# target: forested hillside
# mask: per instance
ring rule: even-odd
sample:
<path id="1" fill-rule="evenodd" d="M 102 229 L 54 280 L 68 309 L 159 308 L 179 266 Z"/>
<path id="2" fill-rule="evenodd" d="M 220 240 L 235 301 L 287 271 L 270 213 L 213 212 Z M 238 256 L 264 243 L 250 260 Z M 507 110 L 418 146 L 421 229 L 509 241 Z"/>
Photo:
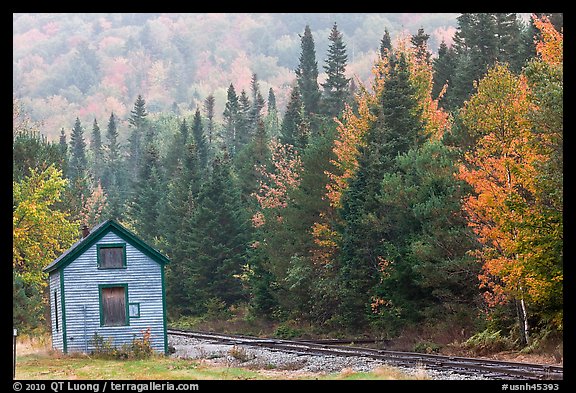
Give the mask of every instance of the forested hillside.
<path id="1" fill-rule="evenodd" d="M 238 318 L 321 334 L 396 337 L 413 328 L 432 335 L 442 332 L 445 340 L 491 337 L 513 348 L 536 348 L 563 334 L 563 53 L 562 14 L 534 14 L 526 20 L 513 13 L 471 13 L 445 17 L 407 14 L 351 15 L 345 24 L 337 14 L 294 15 L 102 15 L 88 23 L 81 15 L 60 23 L 43 15 L 15 15 L 15 50 L 13 156 L 14 324 L 28 331 L 44 325 L 46 279 L 40 271 L 78 238 L 81 224 L 92 226 L 110 217 L 121 222 L 170 258 L 166 279 L 169 323 L 180 323 L 196 318 Z M 72 116 L 71 123 L 56 131 L 45 127 Z M 36 46 L 29 41 L 31 32 L 46 45 Z M 399 35 L 410 22 L 419 27 Z"/>
<path id="2" fill-rule="evenodd" d="M 83 123 L 103 118 L 113 111 L 123 123 L 128 117 L 132 105 L 139 94 L 146 97 L 148 111 L 152 114 L 168 111 L 176 112 L 194 110 L 210 94 L 215 95 L 215 118 L 221 120 L 228 84 L 233 83 L 238 90 L 249 88 L 252 72 L 257 74 L 264 92 L 274 87 L 279 108 L 282 112 L 287 104 L 300 49 L 300 35 L 307 24 L 313 29 L 319 65 L 324 61 L 329 42 L 328 38 L 332 24 L 336 22 L 345 39 L 349 53 L 347 77 L 355 75 L 365 82 L 369 79 L 371 65 L 377 57 L 378 44 L 386 26 L 393 39 L 402 34 L 412 34 L 422 26 L 430 36 L 428 46 L 434 54 L 443 39 L 450 40 L 455 30 L 457 14 L 338 14 L 334 13 L 282 14 L 160 14 L 139 13 L 135 14 L 15 14 L 13 18 L 13 92 L 26 105 L 33 119 L 42 120 L 42 131 L 52 140 L 57 139 L 61 128 L 71 129 L 77 115 Z M 320 67 L 320 79 L 324 78 L 324 70 Z"/>

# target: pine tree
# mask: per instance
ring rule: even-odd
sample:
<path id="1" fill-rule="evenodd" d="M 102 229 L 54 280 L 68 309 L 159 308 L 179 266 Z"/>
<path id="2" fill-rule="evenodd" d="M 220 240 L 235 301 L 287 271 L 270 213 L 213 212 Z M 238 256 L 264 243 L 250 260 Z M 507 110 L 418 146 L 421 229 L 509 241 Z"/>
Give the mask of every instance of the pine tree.
<path id="1" fill-rule="evenodd" d="M 358 148 L 358 169 L 348 188 L 343 192 L 340 213 L 342 222 L 340 230 L 341 238 L 340 269 L 339 274 L 341 287 L 339 291 L 341 302 L 339 317 L 343 325 L 349 327 L 360 327 L 367 323 L 367 317 L 370 313 L 370 303 L 380 276 L 379 270 L 380 258 L 387 251 L 381 247 L 383 239 L 394 236 L 394 225 L 389 220 L 378 199 L 381 194 L 381 184 L 386 174 L 395 170 L 395 159 L 398 155 L 418 146 L 423 132 L 423 125 L 420 120 L 414 87 L 410 83 L 408 67 L 404 53 L 391 57 L 391 68 L 380 98 L 380 108 L 373 108 L 378 117 L 365 135 L 365 143 Z"/>
<path id="2" fill-rule="evenodd" d="M 179 129 L 173 136 L 168 148 L 168 151 L 164 160 L 164 165 L 167 177 L 169 180 L 176 171 L 179 164 L 181 164 L 181 161 L 184 155 L 185 149 L 189 139 L 189 132 L 187 124 L 184 118 L 180 124 Z"/>
<path id="3" fill-rule="evenodd" d="M 262 116 L 261 112 L 264 107 L 265 102 L 261 93 L 259 84 L 258 79 L 256 73 L 253 73 L 251 81 L 251 91 L 252 101 L 250 110 L 249 114 L 250 128 L 250 133 L 249 140 L 255 134 L 258 127 L 259 122 L 262 120 Z"/>
<path id="4" fill-rule="evenodd" d="M 84 138 L 84 130 L 78 117 L 77 116 L 71 136 L 71 148 L 70 171 L 70 179 L 74 180 L 85 177 L 87 168 L 86 145 Z"/>
<path id="5" fill-rule="evenodd" d="M 62 169 L 63 177 L 66 178 L 68 177 L 68 164 L 69 166 L 68 160 L 69 162 L 68 155 L 68 145 L 66 139 L 66 134 L 64 129 L 62 126 L 59 141 L 59 146 L 60 152 L 63 158 L 62 165 Z"/>
<path id="6" fill-rule="evenodd" d="M 307 135 L 301 135 L 303 119 L 302 117 L 303 105 L 299 89 L 297 83 L 293 87 L 283 120 L 281 131 L 281 139 L 282 143 L 289 144 L 299 149 L 304 147 L 306 143 Z"/>
<path id="7" fill-rule="evenodd" d="M 116 118 L 113 111 L 109 118 L 106 135 L 107 141 L 105 148 L 105 166 L 103 172 L 102 185 L 108 196 L 108 214 L 110 218 L 116 219 L 120 219 L 123 211 L 122 207 L 124 201 L 122 184 L 120 146 L 118 140 L 119 135 L 116 123 Z"/>
<path id="8" fill-rule="evenodd" d="M 417 34 L 411 37 L 411 42 L 416 50 L 416 56 L 417 60 L 423 62 L 430 63 L 431 54 L 427 47 L 427 42 L 431 35 L 424 33 L 424 28 L 419 28 Z"/>
<path id="9" fill-rule="evenodd" d="M 154 144 L 149 144 L 145 148 L 141 163 L 138 169 L 138 181 L 134 183 L 134 191 L 129 210 L 130 216 L 139 235 L 148 242 L 154 244 L 156 238 L 160 236 L 158 224 L 158 220 L 162 191 L 163 187 L 161 182 L 162 176 L 160 165 L 160 159 L 158 149 Z"/>
<path id="10" fill-rule="evenodd" d="M 216 300 L 225 302 L 228 307 L 246 298 L 241 283 L 237 276 L 241 274 L 250 235 L 250 228 L 241 205 L 238 191 L 233 184 L 230 164 L 226 158 L 214 160 L 210 177 L 203 185 L 199 193 L 196 207 L 184 224 L 185 228 L 182 232 L 177 245 L 187 255 L 181 260 L 186 269 L 188 278 L 186 287 L 188 296 L 187 300 L 188 312 L 197 313 L 205 312 L 208 303 Z"/>
<path id="11" fill-rule="evenodd" d="M 197 109 L 193 120 L 192 131 L 194 142 L 198 152 L 198 156 L 200 163 L 202 167 L 206 167 L 208 160 L 208 147 L 206 139 L 203 128 L 201 116 L 199 107 Z"/>
<path id="12" fill-rule="evenodd" d="M 453 77 L 453 87 L 448 92 L 447 100 L 451 110 L 461 107 L 463 103 L 474 91 L 474 82 L 482 78 L 490 66 L 498 60 L 499 54 L 499 38 L 496 22 L 496 14 L 486 13 L 466 13 L 457 18 L 459 26 L 454 36 L 454 45 L 456 56 L 456 71 Z"/>
<path id="13" fill-rule="evenodd" d="M 93 163 L 92 167 L 94 180 L 96 183 L 101 181 L 103 175 L 104 161 L 104 152 L 103 148 L 101 132 L 96 119 L 94 119 L 91 138 L 90 147 L 92 154 Z"/>
<path id="14" fill-rule="evenodd" d="M 204 108 L 206 112 L 206 116 L 208 120 L 207 128 L 208 140 L 208 144 L 210 148 L 212 148 L 214 129 L 214 122 L 215 98 L 213 94 L 209 94 L 205 100 L 204 104 Z"/>
<path id="15" fill-rule="evenodd" d="M 256 202 L 253 195 L 257 190 L 262 177 L 258 169 L 260 166 L 267 167 L 270 160 L 270 153 L 268 145 L 269 137 L 265 127 L 263 121 L 259 121 L 259 126 L 252 141 L 237 154 L 234 158 L 234 162 L 235 172 L 237 176 L 239 185 L 242 203 L 249 212 L 253 214 L 255 209 Z"/>
<path id="16" fill-rule="evenodd" d="M 267 132 L 271 137 L 275 137 L 279 134 L 280 130 L 280 125 L 278 115 L 278 110 L 276 104 L 276 99 L 275 94 L 273 88 L 270 88 L 269 91 L 267 103 L 267 114 L 265 118 L 265 125 Z"/>
<path id="17" fill-rule="evenodd" d="M 520 25 L 516 13 L 494 13 L 495 17 L 496 33 L 498 38 L 497 45 L 497 61 L 504 63 L 505 62 L 509 63 L 512 70 L 519 73 L 526 59 L 523 54 L 521 40 L 522 38 Z"/>
<path id="18" fill-rule="evenodd" d="M 388 56 L 388 53 L 392 51 L 392 44 L 389 32 L 387 28 L 385 28 L 383 37 L 380 42 L 380 45 L 379 50 L 380 58 L 382 59 Z"/>
<path id="19" fill-rule="evenodd" d="M 456 64 L 455 53 L 452 47 L 447 46 L 443 39 L 438 49 L 438 55 L 433 61 L 433 82 L 432 97 L 435 98 L 439 96 L 446 86 L 447 90 L 452 88 L 452 80 L 455 70 Z M 445 109 L 447 107 L 446 96 L 444 93 L 439 100 L 439 106 Z"/>
<path id="20" fill-rule="evenodd" d="M 132 131 L 129 138 L 129 151 L 128 168 L 133 173 L 137 173 L 145 143 L 143 140 L 147 131 L 146 117 L 147 113 L 145 106 L 146 104 L 141 95 L 138 95 L 133 108 L 129 119 L 129 123 L 132 128 Z"/>
<path id="21" fill-rule="evenodd" d="M 328 117 L 338 116 L 344 107 L 344 103 L 348 100 L 349 94 L 348 84 L 350 80 L 345 75 L 347 60 L 346 48 L 342 38 L 342 34 L 338 30 L 337 25 L 335 22 L 329 37 L 330 42 L 327 58 L 324 66 L 327 76 L 326 80 L 322 85 L 324 89 L 323 103 L 324 107 L 324 112 Z"/>
<path id="22" fill-rule="evenodd" d="M 314 41 L 309 25 L 306 25 L 303 36 L 301 34 L 301 51 L 298 68 L 295 71 L 298 85 L 304 108 L 304 112 L 307 117 L 319 113 L 321 95 L 317 81 L 318 75 L 318 67 L 315 50 Z"/>
<path id="23" fill-rule="evenodd" d="M 236 136 L 234 150 L 235 154 L 239 152 L 252 138 L 253 133 L 251 126 L 251 113 L 253 109 L 252 104 L 245 90 L 242 90 L 238 101 L 238 112 L 236 126 Z"/>
<path id="24" fill-rule="evenodd" d="M 229 153 L 234 157 L 237 136 L 237 132 L 239 111 L 239 100 L 234 87 L 231 83 L 227 91 L 227 101 L 225 105 L 225 109 L 223 113 L 223 117 L 225 122 L 225 136 L 224 134 L 225 145 Z"/>

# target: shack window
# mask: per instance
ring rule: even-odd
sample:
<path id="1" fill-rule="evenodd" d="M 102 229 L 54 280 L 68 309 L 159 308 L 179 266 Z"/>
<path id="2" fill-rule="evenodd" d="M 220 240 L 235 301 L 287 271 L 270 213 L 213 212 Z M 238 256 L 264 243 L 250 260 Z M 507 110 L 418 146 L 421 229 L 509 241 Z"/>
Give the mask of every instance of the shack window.
<path id="1" fill-rule="evenodd" d="M 126 266 L 125 253 L 125 245 L 98 245 L 98 266 L 101 268 L 122 268 Z"/>
<path id="2" fill-rule="evenodd" d="M 108 286 L 101 288 L 101 326 L 122 326 L 127 325 L 127 286 Z"/>

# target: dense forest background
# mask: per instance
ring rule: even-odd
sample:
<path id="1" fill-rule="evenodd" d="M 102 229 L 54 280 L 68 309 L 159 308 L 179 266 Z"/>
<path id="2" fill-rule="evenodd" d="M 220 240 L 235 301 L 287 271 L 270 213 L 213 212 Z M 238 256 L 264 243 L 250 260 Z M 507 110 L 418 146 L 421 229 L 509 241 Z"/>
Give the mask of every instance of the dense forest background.
<path id="1" fill-rule="evenodd" d="M 362 335 L 397 337 L 414 328 L 446 342 L 474 338 L 522 348 L 536 348 L 561 337 L 563 330 L 563 57 L 562 14 L 471 13 L 467 14 L 124 14 L 80 15 L 23 14 L 14 16 L 13 239 L 14 324 L 25 331 L 46 330 L 46 276 L 40 271 L 77 239 L 81 225 L 92 226 L 108 218 L 116 219 L 168 256 L 167 295 L 170 324 L 192 325 L 199 320 L 243 321 L 244 326 L 276 325 L 277 334 Z"/>
<path id="2" fill-rule="evenodd" d="M 401 13 L 394 14 L 316 13 L 288 14 L 156 14 L 150 13 L 104 14 L 13 14 L 13 90 L 26 106 L 32 119 L 42 121 L 42 132 L 50 139 L 57 139 L 61 128 L 70 129 L 77 115 L 83 123 L 102 118 L 114 112 L 123 126 L 138 95 L 146 97 L 147 109 L 151 114 L 173 110 L 177 112 L 193 110 L 211 93 L 215 98 L 215 119 L 221 122 L 228 84 L 233 83 L 238 90 L 249 89 L 252 73 L 257 73 L 263 93 L 274 87 L 278 107 L 282 112 L 287 104 L 300 50 L 300 35 L 307 24 L 314 28 L 316 54 L 321 62 L 325 57 L 329 42 L 328 37 L 333 23 L 337 22 L 348 49 L 347 77 L 357 76 L 361 81 L 369 81 L 372 64 L 377 57 L 378 43 L 383 34 L 383 26 L 387 26 L 392 39 L 401 34 L 411 34 L 421 27 L 430 35 L 428 47 L 435 54 L 443 38 L 449 43 L 455 31 L 457 14 L 423 14 Z M 324 70 L 320 67 L 320 81 L 325 77 Z"/>

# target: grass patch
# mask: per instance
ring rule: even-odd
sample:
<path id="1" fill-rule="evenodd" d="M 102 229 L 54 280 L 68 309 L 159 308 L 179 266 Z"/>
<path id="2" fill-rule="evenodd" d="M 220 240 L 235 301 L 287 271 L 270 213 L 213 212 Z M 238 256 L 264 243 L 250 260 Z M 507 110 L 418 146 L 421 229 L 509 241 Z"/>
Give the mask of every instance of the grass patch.
<path id="1" fill-rule="evenodd" d="M 215 366 L 204 360 L 177 359 L 158 355 L 145 359 L 132 359 L 126 360 L 94 358 L 86 355 L 64 355 L 56 353 L 36 353 L 17 357 L 16 379 L 27 380 L 41 379 L 46 380 L 67 380 L 71 379 L 90 380 L 261 380 L 265 379 L 282 380 L 302 379 L 307 380 L 313 379 L 322 380 L 392 380 L 427 379 L 424 374 L 415 376 L 406 374 L 400 370 L 389 367 L 382 367 L 369 372 L 357 372 L 350 369 L 346 369 L 338 373 L 313 373 L 265 368 L 259 369 L 251 369 L 240 367 Z"/>
<path id="2" fill-rule="evenodd" d="M 66 355 L 34 354 L 17 357 L 16 379 L 55 379 L 120 380 L 198 380 L 217 379 L 221 380 L 232 379 L 257 379 L 259 373 L 241 368 L 213 367 L 196 360 L 167 358 L 163 356 L 155 356 L 146 359 L 132 360 L 98 359 L 83 355 Z"/>

